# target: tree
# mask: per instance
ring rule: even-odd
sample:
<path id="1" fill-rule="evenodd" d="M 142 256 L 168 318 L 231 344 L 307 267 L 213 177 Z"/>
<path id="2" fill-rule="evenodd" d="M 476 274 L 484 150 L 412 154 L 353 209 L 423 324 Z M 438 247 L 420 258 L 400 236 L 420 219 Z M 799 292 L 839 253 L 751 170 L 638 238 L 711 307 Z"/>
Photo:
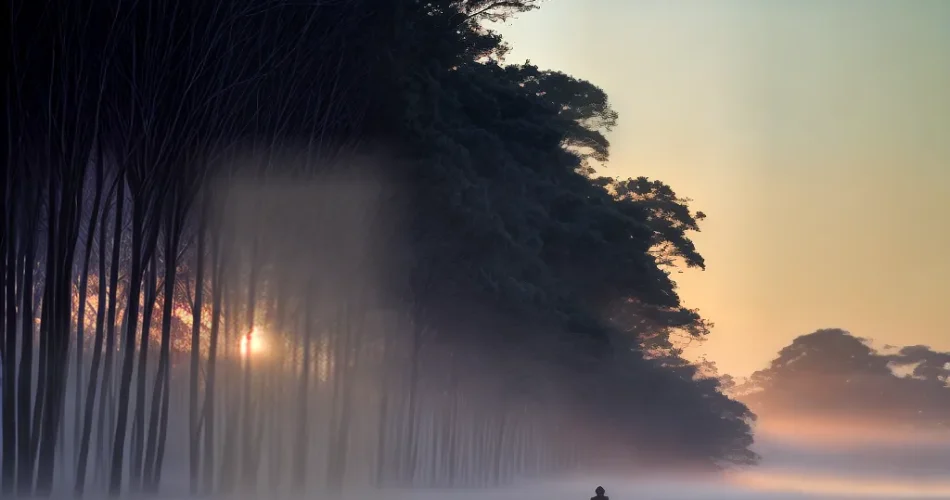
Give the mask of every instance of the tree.
<path id="1" fill-rule="evenodd" d="M 706 336 L 710 324 L 679 300 L 671 271 L 705 264 L 689 237 L 704 216 L 659 180 L 596 178 L 593 166 L 609 160 L 608 134 L 619 118 L 604 91 L 586 80 L 531 65 L 503 63 L 507 45 L 482 23 L 533 10 L 540 2 L 483 0 L 300 2 L 241 0 L 230 2 L 58 2 L 42 7 L 16 0 L 13 11 L 24 13 L 11 31 L 14 66 L 6 88 L 9 134 L 3 209 L 3 371 L 4 397 L 3 491 L 50 493 L 57 450 L 76 445 L 75 492 L 103 486 L 114 496 L 129 488 L 152 494 L 160 489 L 165 454 L 187 454 L 191 493 L 226 493 L 239 485 L 252 494 L 264 469 L 272 491 L 320 486 L 337 495 L 356 477 L 385 485 L 496 486 L 520 476 L 561 472 L 595 459 L 604 450 L 645 463 L 752 463 L 749 408 L 724 396 L 718 378 L 702 375 L 679 356 L 674 335 Z M 71 403 L 77 444 L 58 434 Z M 85 342 L 87 303 L 96 310 L 94 340 Z M 266 353 L 252 353 L 257 336 L 267 339 Z M 664 458 L 644 453 L 651 446 L 671 450 Z M 615 412 L 596 411 L 606 401 L 617 403 Z M 66 371 L 70 351 L 78 364 Z M 301 428 L 293 441 L 287 426 Z"/>
<path id="2" fill-rule="evenodd" d="M 841 329 L 823 329 L 797 338 L 788 346 L 782 349 L 766 369 L 755 372 L 742 390 L 746 394 L 742 399 L 763 416 L 780 414 L 809 415 L 830 419 L 859 418 L 889 424 L 930 427 L 937 426 L 943 427 L 950 423 L 946 416 L 950 403 L 950 392 L 945 383 L 946 366 L 940 362 L 950 360 L 947 353 L 934 352 L 924 345 L 901 348 L 897 354 L 882 354 L 869 346 L 868 342 Z M 912 367 L 910 375 L 901 376 L 895 371 L 903 365 Z"/>
<path id="3" fill-rule="evenodd" d="M 902 347 L 897 354 L 888 357 L 891 363 L 900 366 L 913 366 L 911 376 L 932 383 L 945 385 L 950 384 L 950 353 L 933 351 L 929 346 L 919 345 Z"/>

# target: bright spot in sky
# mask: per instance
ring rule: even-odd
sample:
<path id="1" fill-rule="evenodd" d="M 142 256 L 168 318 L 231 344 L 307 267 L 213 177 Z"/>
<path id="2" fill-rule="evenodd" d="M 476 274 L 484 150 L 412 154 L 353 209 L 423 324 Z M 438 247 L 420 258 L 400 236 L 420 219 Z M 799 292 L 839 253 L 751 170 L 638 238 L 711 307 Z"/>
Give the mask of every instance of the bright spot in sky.
<path id="1" fill-rule="evenodd" d="M 264 337 L 258 327 L 254 327 L 249 333 L 240 337 L 240 352 L 242 356 L 246 356 L 249 354 L 259 354 L 266 350 L 267 345 Z"/>

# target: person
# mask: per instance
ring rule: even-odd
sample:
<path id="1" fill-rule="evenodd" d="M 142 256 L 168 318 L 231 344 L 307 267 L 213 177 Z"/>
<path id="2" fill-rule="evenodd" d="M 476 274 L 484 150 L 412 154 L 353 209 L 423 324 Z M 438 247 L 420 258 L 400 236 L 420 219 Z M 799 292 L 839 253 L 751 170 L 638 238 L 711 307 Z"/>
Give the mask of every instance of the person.
<path id="1" fill-rule="evenodd" d="M 602 486 L 598 486 L 595 490 L 595 492 L 596 496 L 592 497 L 591 500 L 609 500 L 609 497 L 605 495 L 605 490 Z"/>

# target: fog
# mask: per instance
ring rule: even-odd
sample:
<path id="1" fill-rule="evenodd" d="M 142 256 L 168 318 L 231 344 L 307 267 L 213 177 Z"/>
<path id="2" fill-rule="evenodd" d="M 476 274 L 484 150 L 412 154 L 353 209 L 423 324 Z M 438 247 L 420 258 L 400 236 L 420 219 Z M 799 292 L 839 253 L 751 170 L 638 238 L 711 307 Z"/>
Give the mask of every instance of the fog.
<path id="1" fill-rule="evenodd" d="M 348 175 L 298 176 L 233 175 L 212 181 L 194 219 L 183 219 L 178 232 L 155 230 L 150 253 L 140 253 L 135 233 L 150 222 L 119 194 L 111 214 L 105 211 L 97 233 L 88 232 L 89 277 L 74 290 L 74 322 L 85 327 L 78 341 L 55 366 L 39 364 L 20 354 L 17 365 L 40 383 L 20 386 L 15 400 L 25 411 L 62 390 L 53 432 L 23 432 L 17 441 L 30 464 L 34 439 L 49 452 L 34 482 L 30 465 L 17 478 L 17 488 L 43 483 L 43 495 L 151 493 L 173 498 L 190 494 L 259 497 L 412 498 L 449 488 L 462 494 L 469 488 L 501 495 L 568 487 L 543 483 L 542 478 L 559 477 L 593 462 L 688 462 L 696 442 L 677 443 L 656 437 L 652 452 L 631 454 L 630 439 L 670 430 L 606 413 L 575 387 L 605 387 L 575 369 L 583 355 L 555 343 L 557 327 L 524 325 L 459 292 L 457 282 L 444 279 L 462 245 L 438 251 L 445 262 L 421 261 L 419 237 L 412 248 L 405 240 L 413 230 L 400 215 L 407 195 L 367 159 L 355 158 L 340 166 Z M 317 160 L 303 153 L 231 159 L 237 163 L 297 165 Z M 29 314 L 22 314 L 17 335 L 32 340 Z M 45 388 L 46 379 L 61 383 L 61 389 Z M 188 245 L 177 245 L 183 233 Z"/>
<path id="2" fill-rule="evenodd" d="M 852 421 L 788 420 L 775 417 L 760 420 L 756 429 L 756 451 L 763 457 L 760 465 L 754 468 L 734 471 L 726 475 L 723 481 L 740 491 L 765 492 L 778 498 L 949 498 L 950 492 L 950 433 L 898 429 L 893 425 L 865 422 L 856 416 Z"/>
<path id="3" fill-rule="evenodd" d="M 157 292 L 145 293 L 139 322 L 152 318 L 143 365 L 124 367 L 124 375 L 107 378 L 83 366 L 83 377 L 102 386 L 95 413 L 81 414 L 83 397 L 72 368 L 66 378 L 64 417 L 57 451 L 54 496 L 65 498 L 75 482 L 81 425 L 90 436 L 87 496 L 102 496 L 114 474 L 116 409 L 128 406 L 131 438 L 122 449 L 128 457 L 119 476 L 137 480 L 131 471 L 150 468 L 153 432 L 163 433 L 158 469 L 143 481 L 165 498 L 184 498 L 191 489 L 245 498 L 297 498 L 519 500 L 589 498 L 598 484 L 614 499 L 715 499 L 950 498 L 950 439 L 946 435 L 917 433 L 864 424 L 770 420 L 758 424 L 754 449 L 762 458 L 760 465 L 704 474 L 678 472 L 678 460 L 648 473 L 640 465 L 676 457 L 679 451 L 663 446 L 639 450 L 631 458 L 617 436 L 630 430 L 606 428 L 592 416 L 610 410 L 609 403 L 591 413 L 563 390 L 570 374 L 544 358 L 536 343 L 525 347 L 488 333 L 497 326 L 486 311 L 420 293 L 432 308 L 424 313 L 442 324 L 441 335 L 421 330 L 398 309 L 419 314 L 414 303 L 395 298 L 408 286 L 404 265 L 414 257 L 397 235 L 405 233 L 394 194 L 385 192 L 377 174 L 327 179 L 313 183 L 285 177 L 264 182 L 244 179 L 217 185 L 215 214 L 223 243 L 213 242 L 204 277 L 198 281 L 190 264 L 196 247 L 189 247 L 176 277 L 185 291 L 164 325 L 159 313 L 164 305 Z M 170 373 L 160 377 L 159 325 L 171 335 Z M 202 279 L 208 282 L 197 331 L 188 302 Z M 194 375 L 188 365 L 192 333 L 199 341 Z M 85 319 L 88 332 L 103 330 L 90 306 Z M 137 377 L 125 402 L 116 391 L 130 376 Z M 524 399 L 512 380 L 530 380 L 531 399 Z M 127 346 L 118 344 L 111 362 L 114 375 L 121 373 L 120 354 Z M 634 422 L 623 422 L 645 437 L 656 429 Z M 148 290 L 159 290 L 155 275 L 145 274 Z M 453 314 L 467 314 L 465 322 L 452 322 Z M 99 287 L 90 285 L 89 300 L 94 301 Z M 167 270 L 153 262 L 148 271 Z M 118 327 L 128 321 L 119 310 Z"/>
<path id="4" fill-rule="evenodd" d="M 679 475 L 672 471 L 667 474 L 599 474 L 592 472 L 544 482 L 530 482 L 492 491 L 383 492 L 379 498 L 412 500 L 443 499 L 476 500 L 512 500 L 585 499 L 591 497 L 596 486 L 603 485 L 612 499 L 661 500 L 767 500 L 870 499 L 891 500 L 950 498 L 950 434 L 901 432 L 888 433 L 887 429 L 864 427 L 859 436 L 834 424 L 811 423 L 808 427 L 765 422 L 760 428 L 755 449 L 763 456 L 759 466 L 733 469 L 714 475 Z"/>
<path id="5" fill-rule="evenodd" d="M 487 489 L 372 489 L 358 488 L 345 492 L 340 498 L 346 500 L 521 500 L 586 499 L 591 497 L 597 484 L 604 486 L 608 496 L 616 500 L 798 500 L 873 499 L 883 500 L 944 499 L 950 497 L 950 481 L 937 479 L 923 481 L 898 475 L 877 475 L 869 473 L 843 474 L 846 464 L 838 463 L 843 469 L 811 467 L 800 461 L 797 473 L 782 466 L 766 465 L 750 469 L 729 472 L 717 477 L 678 477 L 671 473 L 667 478 L 655 476 L 579 474 L 555 480 L 525 482 L 510 486 Z M 315 492 L 304 497 L 310 499 L 329 498 L 325 493 Z M 186 497 L 166 494 L 162 497 L 169 500 Z M 290 497 L 279 495 L 253 498 L 265 498 L 286 499 Z M 237 496 L 243 500 L 253 500 L 248 496 Z"/>

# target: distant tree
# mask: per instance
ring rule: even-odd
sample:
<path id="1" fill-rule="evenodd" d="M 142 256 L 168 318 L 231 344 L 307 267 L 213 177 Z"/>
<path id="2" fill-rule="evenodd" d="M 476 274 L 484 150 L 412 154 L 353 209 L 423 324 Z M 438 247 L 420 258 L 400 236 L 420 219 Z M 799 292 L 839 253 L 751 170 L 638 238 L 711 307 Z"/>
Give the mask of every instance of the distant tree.
<path id="1" fill-rule="evenodd" d="M 912 367 L 912 377 L 940 385 L 950 385 L 950 352 L 938 352 L 925 345 L 915 345 L 901 348 L 897 354 L 888 356 L 889 361 L 895 365 Z"/>
<path id="2" fill-rule="evenodd" d="M 766 369 L 755 372 L 741 389 L 745 394 L 742 398 L 760 415 L 797 414 L 833 418 L 857 418 L 917 426 L 947 426 L 950 422 L 950 389 L 946 384 L 948 353 L 938 353 L 925 346 L 904 347 L 895 355 L 882 354 L 868 345 L 867 341 L 840 329 L 824 329 L 797 338 L 788 346 L 782 349 Z M 902 365 L 913 367 L 911 375 L 901 376 L 894 372 Z"/>

